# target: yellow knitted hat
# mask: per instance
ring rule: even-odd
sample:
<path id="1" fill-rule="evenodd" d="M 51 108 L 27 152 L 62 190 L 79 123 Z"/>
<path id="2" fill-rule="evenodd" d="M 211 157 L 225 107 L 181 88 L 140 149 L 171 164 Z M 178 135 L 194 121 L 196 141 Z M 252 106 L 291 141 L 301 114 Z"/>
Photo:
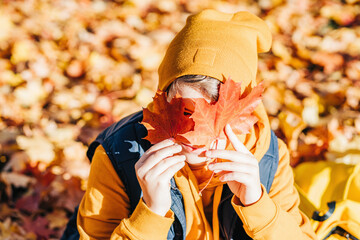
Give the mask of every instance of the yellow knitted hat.
<path id="1" fill-rule="evenodd" d="M 159 75 L 159 89 L 164 90 L 178 77 L 185 75 L 193 75 L 193 74 L 210 76 L 221 81 L 230 77 L 235 81 L 241 81 L 243 86 L 256 85 L 255 80 L 257 71 L 258 53 L 270 50 L 272 38 L 270 30 L 264 21 L 252 13 L 243 11 L 232 14 L 224 13 L 208 9 L 194 15 L 189 16 L 184 27 L 176 36 L 170 44 L 158 71 Z"/>

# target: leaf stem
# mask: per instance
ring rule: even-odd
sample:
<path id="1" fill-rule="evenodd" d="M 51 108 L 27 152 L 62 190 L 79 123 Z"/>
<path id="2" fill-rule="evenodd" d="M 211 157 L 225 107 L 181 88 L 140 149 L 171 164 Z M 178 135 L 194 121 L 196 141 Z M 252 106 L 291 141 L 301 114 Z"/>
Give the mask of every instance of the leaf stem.
<path id="1" fill-rule="evenodd" d="M 199 192 L 199 196 L 202 197 L 202 193 L 210 183 L 213 178 L 215 173 L 213 172 L 210 178 L 206 184 Z M 217 149 L 218 145 L 218 137 L 215 141 L 215 149 Z M 217 161 L 217 157 L 214 161 L 216 163 Z"/>

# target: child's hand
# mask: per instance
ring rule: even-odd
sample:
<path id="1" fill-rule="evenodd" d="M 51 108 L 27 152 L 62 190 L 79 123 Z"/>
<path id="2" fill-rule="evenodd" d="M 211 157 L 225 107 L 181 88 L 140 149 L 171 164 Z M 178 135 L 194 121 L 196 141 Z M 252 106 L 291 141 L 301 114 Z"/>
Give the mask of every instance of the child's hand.
<path id="1" fill-rule="evenodd" d="M 185 156 L 181 155 L 173 155 L 182 151 L 182 147 L 169 140 L 165 140 L 154 145 L 145 152 L 135 165 L 135 169 L 138 180 L 143 193 L 143 199 L 146 205 L 154 212 L 160 215 L 165 216 L 171 206 L 170 184 L 170 180 L 174 175 L 178 171 L 185 165 Z"/>
<path id="2" fill-rule="evenodd" d="M 230 189 L 239 199 L 244 206 L 247 206 L 252 204 L 259 200 L 262 194 L 259 172 L 259 168 L 257 159 L 253 155 L 238 139 L 228 124 L 225 128 L 225 133 L 236 151 L 226 150 L 210 150 L 206 152 L 206 157 L 226 159 L 230 162 L 210 163 L 208 168 L 213 171 L 219 171 L 219 175 L 221 175 L 220 180 L 227 182 Z"/>

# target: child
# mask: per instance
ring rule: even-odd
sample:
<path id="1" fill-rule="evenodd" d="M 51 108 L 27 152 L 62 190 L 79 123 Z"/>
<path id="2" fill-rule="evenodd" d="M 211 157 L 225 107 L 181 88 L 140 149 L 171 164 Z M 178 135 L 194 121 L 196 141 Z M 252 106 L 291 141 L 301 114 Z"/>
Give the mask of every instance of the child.
<path id="1" fill-rule="evenodd" d="M 173 139 L 167 139 L 151 146 L 145 139 L 146 129 L 140 123 L 142 119 L 142 112 L 136 113 L 122 120 L 105 130 L 89 148 L 88 155 L 92 161 L 87 190 L 79 207 L 77 225 L 81 239 L 274 239 L 315 239 L 315 235 L 305 215 L 298 209 L 299 201 L 298 194 L 293 185 L 293 176 L 286 145 L 272 133 L 264 107 L 260 103 L 254 113 L 258 120 L 248 134 L 236 135 L 228 124 L 225 128 L 227 142 L 217 149 L 209 150 L 194 149 L 186 145 L 175 143 Z M 195 98 L 203 98 L 210 103 L 216 102 L 219 96 L 218 88 L 228 77 L 242 84 L 242 89 L 248 86 L 254 87 L 257 68 L 257 53 L 268 51 L 271 45 L 271 34 L 264 21 L 249 12 L 240 12 L 233 14 L 227 14 L 212 10 L 205 10 L 188 18 L 185 26 L 171 43 L 159 68 L 159 90 L 167 91 L 169 100 L 177 93 L 184 99 Z M 208 158 L 219 158 L 227 161 L 206 165 Z M 208 183 L 213 172 L 218 174 Z M 204 189 L 200 197 L 199 189 Z"/>

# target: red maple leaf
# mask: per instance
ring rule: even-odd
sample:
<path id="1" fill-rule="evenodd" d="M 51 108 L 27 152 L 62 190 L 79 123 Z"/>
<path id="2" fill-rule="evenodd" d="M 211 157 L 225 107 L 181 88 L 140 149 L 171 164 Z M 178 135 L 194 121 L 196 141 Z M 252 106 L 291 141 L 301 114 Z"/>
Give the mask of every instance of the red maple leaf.
<path id="1" fill-rule="evenodd" d="M 193 120 L 189 118 L 189 116 L 184 115 L 185 109 L 185 105 L 182 98 L 176 96 L 172 99 L 170 103 L 167 100 L 167 96 L 166 92 L 158 91 L 155 96 L 153 100 L 153 106 L 151 110 L 147 108 L 143 109 L 143 119 L 142 124 L 148 129 L 148 134 L 145 138 L 153 144 L 155 144 L 169 138 L 174 138 L 178 142 L 189 143 L 185 138 L 180 135 L 189 131 L 193 130 L 194 124 Z"/>
<path id="2" fill-rule="evenodd" d="M 51 184 L 55 179 L 56 175 L 49 170 L 51 169 L 47 169 L 44 171 L 40 171 L 38 166 L 39 164 L 34 166 L 27 165 L 23 173 L 27 175 L 31 175 L 36 179 L 36 183 L 29 189 L 29 191 L 16 201 L 15 207 L 18 209 L 23 210 L 30 212 L 38 211 L 40 205 L 43 200 L 42 196 L 46 196 L 45 192 L 46 193 L 50 191 L 49 188 Z"/>
<path id="3" fill-rule="evenodd" d="M 30 217 L 22 217 L 23 223 L 22 227 L 28 232 L 32 232 L 36 234 L 37 235 L 37 239 L 49 239 L 52 234 L 54 234 L 54 230 L 50 229 L 49 226 L 49 221 L 45 217 L 37 216 L 36 218 Z"/>
<path id="4" fill-rule="evenodd" d="M 237 83 L 229 78 L 220 88 L 219 97 L 218 101 L 214 103 L 208 103 L 205 99 L 201 98 L 193 99 L 195 103 L 195 108 L 193 113 L 190 118 L 195 121 L 194 131 L 191 131 L 181 134 L 184 137 L 195 147 L 200 147 L 204 146 L 208 148 L 218 139 L 225 138 L 224 127 L 229 123 L 236 134 L 244 134 L 248 133 L 250 129 L 258 120 L 252 113 L 261 101 L 261 95 L 263 91 L 263 84 L 261 83 L 252 89 L 248 88 L 241 95 L 241 83 Z"/>

